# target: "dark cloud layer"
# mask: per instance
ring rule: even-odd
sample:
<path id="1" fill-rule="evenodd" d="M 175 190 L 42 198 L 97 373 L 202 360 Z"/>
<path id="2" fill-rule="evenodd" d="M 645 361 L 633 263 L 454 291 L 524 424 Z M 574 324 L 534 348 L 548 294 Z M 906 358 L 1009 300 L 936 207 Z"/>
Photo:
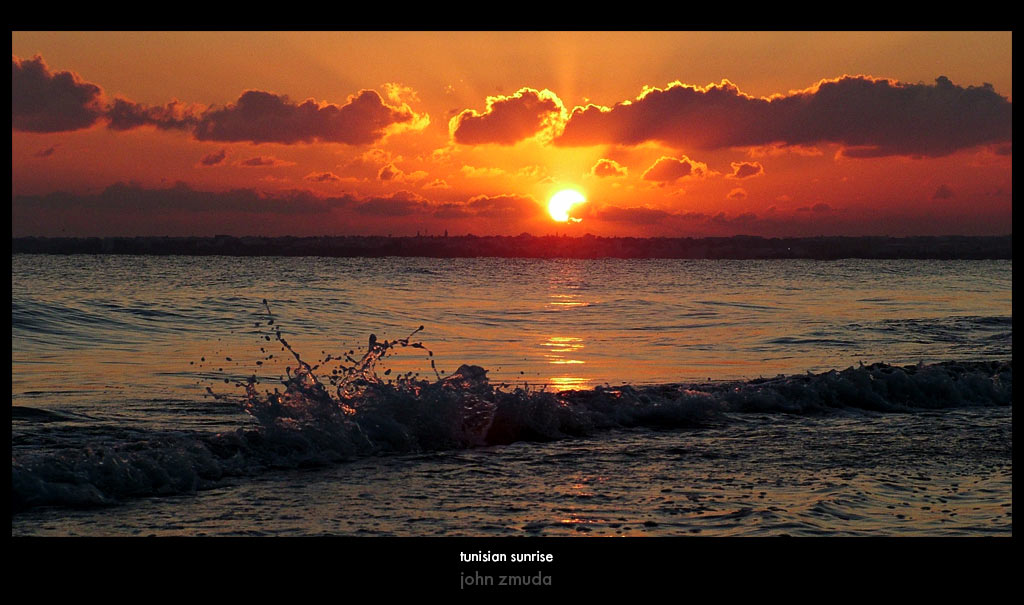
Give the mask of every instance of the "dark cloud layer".
<path id="1" fill-rule="evenodd" d="M 355 201 L 349 196 L 323 198 L 303 190 L 284 191 L 270 194 L 248 189 L 237 189 L 224 192 L 199 191 L 180 181 L 170 188 L 148 189 L 136 183 L 117 183 L 96 194 L 81 194 L 57 192 L 39 196 L 13 196 L 13 204 L 24 209 L 55 210 L 119 211 L 147 215 L 171 212 L 230 212 L 288 214 L 315 214 L 327 212 L 333 209 L 351 206 Z"/>
<path id="2" fill-rule="evenodd" d="M 498 195 L 494 196 L 480 195 L 470 199 L 466 205 L 467 211 L 473 216 L 489 218 L 498 218 L 518 220 L 532 218 L 540 212 L 541 208 L 532 197 L 516 195 Z"/>
<path id="3" fill-rule="evenodd" d="M 289 144 L 319 141 L 350 144 L 372 143 L 382 137 L 386 128 L 392 124 L 410 122 L 414 117 L 411 111 L 392 107 L 385 104 L 379 94 L 371 90 L 364 90 L 353 96 L 346 105 L 319 104 L 310 99 L 296 105 L 285 96 L 250 89 L 243 93 L 235 104 L 205 112 L 200 118 L 194 132 L 196 139 L 230 142 L 276 143 Z"/>
<path id="4" fill-rule="evenodd" d="M 541 211 L 540 207 L 532 197 L 516 195 L 478 195 L 464 202 L 433 203 L 419 195 L 408 191 L 400 191 L 390 196 L 369 198 L 354 207 L 355 212 L 363 215 L 384 217 L 431 216 L 435 218 L 450 219 L 476 218 L 510 220 L 521 220 L 533 218 Z"/>
<path id="5" fill-rule="evenodd" d="M 24 61 L 12 56 L 12 128 L 19 131 L 43 133 L 58 132 L 87 128 L 99 120 L 104 111 L 101 101 L 102 91 L 98 86 L 80 80 L 77 75 L 65 71 L 51 73 L 42 58 L 38 56 Z"/>
<path id="6" fill-rule="evenodd" d="M 12 129 L 29 132 L 63 132 L 85 129 L 104 119 L 111 130 L 124 131 L 149 126 L 165 130 L 173 129 L 190 131 L 197 140 L 208 141 L 296 144 L 318 141 L 351 144 L 364 144 L 379 140 L 390 125 L 413 122 L 417 117 L 406 105 L 397 108 L 389 105 L 374 90 L 363 90 L 349 98 L 345 105 L 318 103 L 311 99 L 295 104 L 285 96 L 257 90 L 244 91 L 236 103 L 219 108 L 199 109 L 174 101 L 162 106 L 146 106 L 121 98 L 105 104 L 103 90 L 97 85 L 83 81 L 71 72 L 51 72 L 40 56 L 28 60 L 12 57 Z"/>
<path id="7" fill-rule="evenodd" d="M 123 99 L 117 98 L 107 110 L 105 116 L 108 121 L 108 128 L 117 131 L 124 131 L 146 126 L 153 126 L 162 130 L 189 130 L 197 124 L 197 118 L 184 105 L 177 101 L 173 101 L 161 107 L 148 107 Z"/>
<path id="8" fill-rule="evenodd" d="M 610 205 L 602 208 L 594 213 L 594 217 L 603 221 L 620 222 L 644 225 L 657 224 L 675 215 L 664 210 L 642 207 L 634 207 L 626 208 Z"/>
<path id="9" fill-rule="evenodd" d="M 672 224 L 679 226 L 713 225 L 719 227 L 741 227 L 750 225 L 760 220 L 755 213 L 747 212 L 731 216 L 722 211 L 715 214 L 692 211 L 673 211 L 644 207 L 620 207 L 612 205 L 607 205 L 593 212 L 592 216 L 599 220 L 645 226 Z"/>
<path id="10" fill-rule="evenodd" d="M 1012 104 L 989 85 L 962 87 L 941 76 L 932 84 L 909 84 L 865 76 L 845 76 L 823 81 L 809 89 L 767 99 L 748 96 L 728 81 L 706 87 L 673 84 L 665 89 L 649 89 L 632 103 L 620 103 L 609 109 L 591 105 L 574 109 L 561 135 L 554 142 L 561 145 L 638 144 L 653 140 L 681 148 L 709 149 L 771 145 L 810 145 L 818 143 L 839 143 L 847 148 L 843 155 L 857 158 L 896 155 L 939 156 L 978 145 L 1003 143 L 1011 141 Z"/>
<path id="11" fill-rule="evenodd" d="M 400 217 L 423 213 L 429 211 L 430 204 L 422 197 L 414 193 L 402 190 L 385 197 L 371 198 L 354 207 L 357 213 L 370 216 L 393 217 Z"/>
<path id="12" fill-rule="evenodd" d="M 674 228 L 685 229 L 707 229 L 724 232 L 746 232 L 782 226 L 784 229 L 797 224 L 792 222 L 793 218 L 779 217 L 771 218 L 767 216 L 761 217 L 752 212 L 744 212 L 733 215 L 729 215 L 722 211 L 715 213 L 692 211 L 675 211 L 644 207 L 620 207 L 612 205 L 606 205 L 594 211 L 591 216 L 599 220 L 646 227 L 670 225 Z M 834 210 L 826 204 L 817 204 L 812 208 L 797 209 L 797 213 L 810 212 L 821 214 Z M 800 219 L 806 222 L 810 217 Z"/>
<path id="13" fill-rule="evenodd" d="M 463 144 L 480 144 L 491 143 L 510 145 L 537 134 L 548 120 L 562 111 L 562 105 L 556 96 L 548 91 L 539 91 L 524 87 L 511 96 L 488 97 L 485 111 L 481 114 L 471 109 L 464 110 L 450 121 L 450 129 L 453 141 Z"/>
<path id="14" fill-rule="evenodd" d="M 451 219 L 483 218 L 510 221 L 531 220 L 541 213 L 542 209 L 535 199 L 529 196 L 502 194 L 493 196 L 483 195 L 476 196 L 464 203 L 447 203 L 438 205 L 433 212 L 434 218 Z"/>
<path id="15" fill-rule="evenodd" d="M 476 218 L 509 221 L 528 220 L 543 212 L 541 207 L 531 196 L 509 195 L 480 195 L 463 202 L 437 204 L 413 192 L 403 190 L 387 196 L 355 197 L 350 194 L 322 197 L 311 191 L 298 189 L 274 192 L 262 192 L 251 189 L 236 189 L 222 192 L 197 190 L 185 183 L 179 182 L 167 188 L 148 188 L 136 183 L 116 183 L 97 193 L 82 194 L 66 192 L 56 192 L 43 195 L 16 195 L 11 197 L 15 211 L 33 213 L 86 213 L 95 217 L 111 213 L 121 216 L 133 216 L 140 221 L 149 221 L 156 217 L 185 213 L 243 213 L 252 215 L 293 216 L 325 215 L 334 211 L 343 211 L 369 218 L 397 218 L 415 216 L 441 218 Z M 307 175 L 306 179 L 315 182 L 327 182 L 341 180 L 335 174 L 326 172 Z"/>

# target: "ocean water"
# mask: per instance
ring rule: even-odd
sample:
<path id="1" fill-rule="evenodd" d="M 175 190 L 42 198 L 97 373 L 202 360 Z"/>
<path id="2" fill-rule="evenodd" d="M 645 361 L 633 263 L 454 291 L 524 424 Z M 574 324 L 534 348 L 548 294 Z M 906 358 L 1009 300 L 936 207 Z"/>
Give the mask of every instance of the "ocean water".
<path id="1" fill-rule="evenodd" d="M 1012 531 L 1012 261 L 823 261 L 248 258 L 12 255 L 12 535 L 442 535 L 446 536 L 685 535 L 1009 535 Z"/>

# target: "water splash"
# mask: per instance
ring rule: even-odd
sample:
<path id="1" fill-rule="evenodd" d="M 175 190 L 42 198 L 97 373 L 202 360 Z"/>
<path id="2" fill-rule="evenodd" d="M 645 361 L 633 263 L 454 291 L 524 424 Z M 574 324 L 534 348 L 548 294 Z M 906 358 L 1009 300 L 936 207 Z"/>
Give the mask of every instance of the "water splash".
<path id="1" fill-rule="evenodd" d="M 256 385 L 260 382 L 254 372 L 244 385 L 245 395 L 239 402 L 242 408 L 262 424 L 267 426 L 292 421 L 308 422 L 342 421 L 355 415 L 359 407 L 372 400 L 386 387 L 397 391 L 417 394 L 427 383 L 416 378 L 416 374 L 410 372 L 395 379 L 381 377 L 376 370 L 382 360 L 400 348 L 413 348 L 425 351 L 438 382 L 442 380 L 430 350 L 421 342 L 412 340 L 415 335 L 424 330 L 422 325 L 403 338 L 392 340 L 378 340 L 375 334 L 370 334 L 366 350 L 360 359 L 354 358 L 354 349 L 338 355 L 328 354 L 314 365 L 306 362 L 283 335 L 280 323 L 276 322 L 267 300 L 263 299 L 262 303 L 266 311 L 268 326 L 272 326 L 273 336 L 299 365 L 285 368 L 287 379 L 282 382 L 285 388 L 283 392 L 278 388 L 271 392 L 260 393 Z M 217 395 L 208 386 L 207 391 L 219 399 L 231 400 L 231 396 Z M 385 377 L 390 376 L 391 370 L 383 371 Z"/>
<path id="2" fill-rule="evenodd" d="M 437 369 L 433 352 L 414 337 L 425 329 L 422 325 L 403 338 L 382 341 L 370 333 L 365 353 L 357 359 L 353 349 L 338 355 L 328 354 L 315 364 L 310 363 L 288 342 L 266 299 L 263 299 L 268 326 L 272 326 L 273 338 L 296 360 L 297 366 L 284 368 L 288 377 L 280 382 L 285 388 L 260 391 L 258 378 L 254 372 L 246 382 L 235 385 L 244 388 L 243 396 L 217 394 L 208 386 L 206 391 L 219 400 L 235 403 L 257 421 L 263 433 L 277 439 L 289 431 L 290 437 L 317 435 L 323 440 L 351 444 L 360 453 L 463 447 L 486 444 L 497 410 L 496 394 L 484 368 L 465 364 L 444 378 Z M 436 380 L 422 379 L 413 371 L 391 378 L 391 369 L 382 369 L 384 359 L 405 347 L 425 351 Z"/>

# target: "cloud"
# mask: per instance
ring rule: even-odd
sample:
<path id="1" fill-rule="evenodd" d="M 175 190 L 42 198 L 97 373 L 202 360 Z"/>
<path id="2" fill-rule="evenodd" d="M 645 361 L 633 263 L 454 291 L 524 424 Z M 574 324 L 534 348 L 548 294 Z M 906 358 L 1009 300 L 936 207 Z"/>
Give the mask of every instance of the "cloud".
<path id="1" fill-rule="evenodd" d="M 204 166 L 215 166 L 223 163 L 227 156 L 227 149 L 222 149 L 217 152 L 211 153 L 206 155 L 200 160 L 200 164 Z"/>
<path id="2" fill-rule="evenodd" d="M 176 100 L 172 101 L 161 107 L 157 106 L 149 107 L 135 103 L 118 97 L 107 109 L 104 117 L 108 120 L 108 128 L 117 131 L 124 131 L 146 126 L 153 126 L 161 130 L 189 130 L 195 126 L 198 119 L 194 114 L 197 109 L 188 107 Z"/>
<path id="3" fill-rule="evenodd" d="M 708 174 L 707 164 L 694 161 L 684 155 L 679 158 L 664 156 L 660 157 L 655 163 L 642 174 L 642 179 L 662 183 L 668 183 L 686 177 L 702 177 Z"/>
<path id="4" fill-rule="evenodd" d="M 397 110 L 407 112 L 412 115 L 412 119 L 394 124 L 389 129 L 390 133 L 395 133 L 407 130 L 422 130 L 430 124 L 430 117 L 427 113 L 418 114 L 411 109 L 410 103 L 420 103 L 421 99 L 416 91 L 410 87 L 402 84 L 389 82 L 382 85 L 386 97 L 390 104 Z"/>
<path id="5" fill-rule="evenodd" d="M 445 180 L 441 179 L 436 179 L 426 184 L 422 187 L 425 189 L 451 189 L 451 187 Z"/>
<path id="6" fill-rule="evenodd" d="M 263 192 L 251 189 L 237 189 L 223 192 L 199 191 L 179 181 L 171 187 L 151 189 L 136 183 L 117 183 L 96 194 L 81 194 L 58 192 L 36 196 L 17 195 L 12 198 L 15 209 L 20 212 L 63 212 L 114 213 L 120 216 L 134 215 L 138 220 L 174 213 L 243 213 L 251 215 L 285 215 L 297 217 L 328 214 L 335 211 L 350 211 L 365 217 L 396 218 L 412 216 L 443 218 L 477 218 L 503 221 L 529 219 L 543 210 L 531 196 L 509 195 L 477 196 L 460 203 L 435 204 L 413 192 L 403 190 L 387 196 L 355 197 L 349 194 L 323 197 L 309 190 L 297 189 L 273 192 Z M 334 182 L 342 179 L 328 172 L 307 174 L 306 179 L 312 182 Z"/>
<path id="7" fill-rule="evenodd" d="M 474 218 L 516 220 L 532 218 L 542 210 L 539 204 L 530 196 L 504 194 L 491 196 L 485 195 L 476 196 L 465 202 L 454 202 L 435 204 L 416 194 L 408 191 L 400 191 L 390 196 L 370 198 L 355 206 L 357 214 L 390 217 L 400 217 L 416 215 L 431 215 L 436 218 L 458 219 L 465 218 Z"/>
<path id="8" fill-rule="evenodd" d="M 510 96 L 489 96 L 486 100 L 486 108 L 482 114 L 467 108 L 449 121 L 449 130 L 452 138 L 456 143 L 473 145 L 491 143 L 503 145 L 510 145 L 533 136 L 557 124 L 566 112 L 560 99 L 552 92 L 546 89 L 539 91 L 529 88 L 523 88 Z"/>
<path id="9" fill-rule="evenodd" d="M 910 84 L 864 75 L 848 76 L 824 80 L 807 89 L 764 99 L 747 95 L 727 80 L 703 87 L 673 83 L 664 89 L 647 88 L 632 102 L 621 102 L 610 108 L 593 105 L 575 108 L 555 142 L 559 145 L 639 144 L 650 140 L 681 148 L 711 149 L 779 145 L 789 146 L 836 142 L 849 150 L 843 154 L 853 158 L 879 157 L 892 155 L 939 156 L 979 145 L 1011 142 L 1012 104 L 1007 98 L 996 93 L 991 85 L 960 87 L 942 75 L 932 84 Z"/>
<path id="10" fill-rule="evenodd" d="M 371 148 L 344 161 L 336 166 L 340 169 L 340 174 L 363 179 L 376 179 L 381 168 L 386 164 L 399 160 L 402 156 L 394 157 L 388 151 L 378 148 Z"/>
<path id="11" fill-rule="evenodd" d="M 304 179 L 309 181 L 321 183 L 328 182 L 339 182 L 343 179 L 331 172 L 313 172 L 305 176 Z"/>
<path id="12" fill-rule="evenodd" d="M 15 196 L 13 200 L 15 205 L 27 208 L 46 210 L 87 210 L 91 212 L 113 211 L 148 214 L 166 212 L 230 212 L 283 214 L 294 215 L 317 214 L 353 205 L 354 201 L 350 196 L 321 198 L 306 190 L 283 191 L 272 193 L 259 192 L 251 189 L 237 189 L 224 192 L 198 191 L 181 181 L 170 187 L 158 189 L 148 189 L 136 183 L 116 183 L 95 194 L 78 194 L 63 192 L 56 192 L 40 196 Z"/>
<path id="13" fill-rule="evenodd" d="M 664 210 L 642 207 L 636 207 L 624 208 L 616 206 L 605 206 L 593 214 L 595 218 L 603 221 L 622 222 L 645 225 L 661 223 L 660 222 L 675 215 Z"/>
<path id="14" fill-rule="evenodd" d="M 376 142 L 396 128 L 422 128 L 429 124 L 429 116 L 416 114 L 403 99 L 417 98 L 411 89 L 394 84 L 384 85 L 391 104 L 386 103 L 375 90 L 363 90 L 349 97 L 345 104 L 339 105 L 309 99 L 301 103 L 293 103 L 285 96 L 257 90 L 244 91 L 235 103 L 219 108 L 187 106 L 176 100 L 161 106 L 149 107 L 121 98 L 105 105 L 102 88 L 68 72 L 51 73 L 40 55 L 26 61 L 12 56 L 12 129 L 30 132 L 63 132 L 88 128 L 103 118 L 111 130 L 124 131 L 146 126 L 190 131 L 197 140 L 208 141 L 297 144 L 296 143 L 328 142 L 355 145 Z"/>
<path id="15" fill-rule="evenodd" d="M 948 185 L 942 184 L 938 188 L 932 196 L 932 199 L 950 199 L 955 195 L 953 191 Z"/>
<path id="16" fill-rule="evenodd" d="M 796 208 L 796 212 L 803 212 L 824 213 L 833 212 L 836 210 L 826 203 L 819 202 L 811 206 L 804 206 Z"/>
<path id="17" fill-rule="evenodd" d="M 243 93 L 235 104 L 205 112 L 194 130 L 195 139 L 233 142 L 244 141 L 255 143 L 277 143 L 288 144 L 320 142 L 346 143 L 351 145 L 372 143 L 382 138 L 388 126 L 414 120 L 413 112 L 405 107 L 397 109 L 384 103 L 379 94 L 372 90 L 364 90 L 350 97 L 345 105 L 322 104 L 310 99 L 298 104 L 292 103 L 287 96 L 249 89 Z"/>
<path id="18" fill-rule="evenodd" d="M 538 179 L 543 175 L 546 176 L 546 171 L 543 167 L 536 165 L 532 165 L 530 166 L 525 166 L 515 172 L 515 176 L 523 178 Z"/>
<path id="19" fill-rule="evenodd" d="M 683 211 L 645 207 L 620 207 L 612 205 L 606 205 L 592 212 L 591 218 L 641 227 L 648 231 L 653 227 L 667 228 L 671 230 L 695 230 L 699 232 L 738 233 L 750 233 L 757 232 L 781 234 L 795 231 L 807 231 L 807 225 L 815 225 L 814 229 L 820 229 L 821 222 L 827 213 L 834 217 L 836 210 L 827 204 L 819 203 L 813 206 L 800 208 L 793 213 L 780 213 L 774 205 L 766 209 L 764 216 L 759 216 L 753 212 L 744 212 L 734 215 L 728 215 L 723 211 L 713 214 L 694 211 Z"/>
<path id="20" fill-rule="evenodd" d="M 772 144 L 770 145 L 751 147 L 747 149 L 748 154 L 753 158 L 771 157 L 790 154 L 807 157 L 823 156 L 824 152 L 815 146 L 793 145 Z"/>
<path id="21" fill-rule="evenodd" d="M 591 168 L 591 174 L 598 177 L 622 177 L 627 176 L 628 172 L 627 168 L 621 165 L 616 161 L 602 158 Z"/>
<path id="22" fill-rule="evenodd" d="M 747 191 L 742 188 L 734 188 L 726 195 L 727 199 L 734 200 L 741 200 L 747 198 Z"/>
<path id="23" fill-rule="evenodd" d="M 103 116 L 102 91 L 98 86 L 82 81 L 77 75 L 67 71 L 51 73 L 40 55 L 23 61 L 12 55 L 12 128 L 19 131 L 45 133 L 71 131 L 90 127 Z"/>
<path id="24" fill-rule="evenodd" d="M 459 219 L 470 218 L 473 216 L 466 208 L 464 203 L 444 203 L 437 206 L 433 213 L 434 218 L 449 219 Z"/>
<path id="25" fill-rule="evenodd" d="M 364 215 L 394 217 L 406 216 L 428 212 L 430 208 L 429 202 L 417 194 L 404 190 L 385 197 L 371 198 L 354 207 L 355 212 Z"/>
<path id="26" fill-rule="evenodd" d="M 402 84 L 389 82 L 382 86 L 388 99 L 392 104 L 397 105 L 410 102 L 421 102 L 417 92 L 410 87 Z"/>
<path id="27" fill-rule="evenodd" d="M 593 213 L 592 217 L 599 220 L 619 223 L 627 227 L 636 227 L 647 233 L 659 229 L 677 236 L 685 234 L 734 234 L 762 230 L 771 226 L 774 219 L 758 217 L 754 212 L 747 212 L 731 215 L 721 212 L 714 214 L 689 210 L 676 210 L 645 207 L 620 207 L 612 205 L 606 205 Z"/>
<path id="28" fill-rule="evenodd" d="M 422 180 L 430 176 L 426 171 L 419 170 L 409 173 L 403 171 L 393 163 L 389 163 L 379 169 L 377 174 L 377 178 L 382 181 L 389 181 L 407 183 L 414 183 Z"/>
<path id="29" fill-rule="evenodd" d="M 104 118 L 110 130 L 121 131 L 149 125 L 162 129 L 188 129 L 195 125 L 194 108 L 189 108 L 175 100 L 161 107 L 147 107 L 119 97 L 109 104 L 105 103 L 103 90 L 98 85 L 82 81 L 78 75 L 65 71 L 52 73 L 39 55 L 25 61 L 12 56 L 12 129 L 30 132 L 66 132 L 87 128 Z"/>
<path id="30" fill-rule="evenodd" d="M 463 165 L 459 171 L 467 178 L 493 178 L 507 175 L 508 173 L 500 168 L 492 167 L 478 167 L 467 165 Z"/>
<path id="31" fill-rule="evenodd" d="M 350 166 L 378 166 L 392 161 L 392 156 L 390 152 L 384 149 L 378 148 L 371 148 L 360 154 L 348 162 Z"/>
<path id="32" fill-rule="evenodd" d="M 471 218 L 500 219 L 505 221 L 528 220 L 542 213 L 543 209 L 533 197 L 513 194 L 490 195 L 479 195 L 471 198 L 466 202 L 448 203 L 437 205 L 432 215 L 436 218 L 456 219 Z"/>
<path id="33" fill-rule="evenodd" d="M 729 218 L 724 212 L 720 212 L 706 220 L 711 223 L 726 226 L 745 226 L 753 224 L 759 220 L 756 214 L 749 212 L 739 214 Z"/>
<path id="34" fill-rule="evenodd" d="M 277 167 L 292 166 L 296 164 L 294 162 L 283 160 L 270 156 L 256 156 L 240 161 L 236 165 L 244 167 Z"/>
<path id="35" fill-rule="evenodd" d="M 475 216 L 490 218 L 513 218 L 518 219 L 527 218 L 540 213 L 541 207 L 531 196 L 511 195 L 504 194 L 493 196 L 481 195 L 471 198 L 466 205 L 468 211 Z"/>
<path id="36" fill-rule="evenodd" d="M 43 158 L 52 156 L 56 152 L 57 146 L 55 145 L 38 151 L 33 155 L 36 157 Z"/>
<path id="37" fill-rule="evenodd" d="M 379 170 L 378 175 L 378 180 L 386 181 L 400 179 L 403 174 L 404 174 L 402 170 L 398 168 L 392 163 L 388 163 Z"/>
<path id="38" fill-rule="evenodd" d="M 727 178 L 739 179 L 748 178 L 764 174 L 762 165 L 758 162 L 741 162 L 737 163 L 731 163 L 731 167 L 733 168 L 733 173 L 727 176 Z"/>

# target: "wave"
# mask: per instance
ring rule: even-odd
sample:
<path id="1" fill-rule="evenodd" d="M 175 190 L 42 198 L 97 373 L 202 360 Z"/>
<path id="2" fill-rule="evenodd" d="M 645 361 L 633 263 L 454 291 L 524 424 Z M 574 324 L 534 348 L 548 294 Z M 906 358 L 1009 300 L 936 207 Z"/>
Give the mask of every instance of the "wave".
<path id="1" fill-rule="evenodd" d="M 256 420 L 255 427 L 217 434 L 167 433 L 53 451 L 17 454 L 12 458 L 12 510 L 16 512 L 43 505 L 88 506 L 112 504 L 129 497 L 187 493 L 214 486 L 224 478 L 252 476 L 270 469 L 290 469 L 334 463 L 369 455 L 447 450 L 525 441 L 547 441 L 582 437 L 617 428 L 696 428 L 730 422 L 739 414 L 761 413 L 806 414 L 848 413 L 852 411 L 909 412 L 972 406 L 1012 406 L 1012 361 L 958 362 L 896 366 L 880 363 L 837 371 L 734 382 L 605 387 L 557 392 L 492 384 L 481 366 L 463 365 L 451 375 L 426 381 L 409 374 L 391 378 L 389 369 L 378 374 L 378 362 L 399 348 L 414 348 L 426 352 L 434 368 L 432 353 L 412 336 L 388 342 L 370 336 L 366 353 L 358 360 L 349 353 L 310 365 L 286 342 L 277 326 L 275 336 L 294 357 L 298 367 L 289 369 L 284 391 L 260 392 L 255 375 L 244 384 L 244 395 L 213 394 L 219 402 L 238 406 Z M 50 420 L 46 415 L 28 413 L 23 419 Z"/>
<path id="2" fill-rule="evenodd" d="M 41 409 L 27 406 L 12 406 L 11 411 L 12 419 L 27 420 L 37 422 L 52 422 L 81 419 L 86 417 L 82 415 L 74 414 L 66 412 Z"/>

